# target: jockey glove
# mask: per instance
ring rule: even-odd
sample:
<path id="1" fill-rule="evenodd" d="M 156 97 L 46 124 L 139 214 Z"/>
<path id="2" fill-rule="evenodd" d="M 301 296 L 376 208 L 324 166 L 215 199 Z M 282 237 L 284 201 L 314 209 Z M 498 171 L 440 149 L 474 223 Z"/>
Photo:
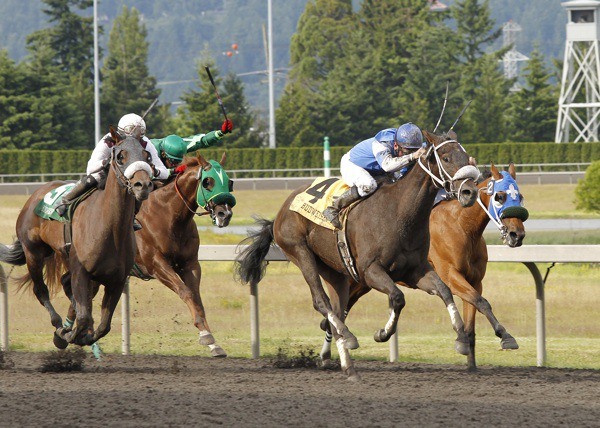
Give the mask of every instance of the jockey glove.
<path id="1" fill-rule="evenodd" d="M 230 133 L 233 129 L 233 123 L 230 119 L 226 119 L 223 123 L 221 127 L 221 132 L 224 134 Z"/>

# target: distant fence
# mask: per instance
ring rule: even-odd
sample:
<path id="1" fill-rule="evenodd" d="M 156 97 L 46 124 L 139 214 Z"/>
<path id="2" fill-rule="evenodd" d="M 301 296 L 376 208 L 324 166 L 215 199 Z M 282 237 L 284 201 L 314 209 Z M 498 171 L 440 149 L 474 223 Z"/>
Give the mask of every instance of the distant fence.
<path id="1" fill-rule="evenodd" d="M 527 245 L 515 248 L 499 245 L 488 245 L 488 256 L 490 262 L 514 262 L 523 263 L 530 271 L 534 280 L 536 292 L 536 325 L 537 347 L 537 366 L 544 366 L 546 362 L 545 286 L 545 279 L 535 263 L 600 263 L 600 245 Z M 243 246 L 229 245 L 200 245 L 197 258 L 201 261 L 233 261 Z M 252 357 L 257 359 L 260 355 L 258 284 L 250 284 L 250 321 Z M 0 264 L 0 349 L 7 350 L 9 345 L 8 328 L 8 288 L 4 271 Z M 126 355 L 130 354 L 130 335 L 129 286 L 124 291 L 121 301 L 122 319 L 122 353 Z M 287 261 L 286 257 L 278 247 L 272 246 L 266 258 L 267 261 Z M 390 361 L 395 362 L 398 358 L 398 346 L 397 337 L 395 334 L 390 341 Z"/>

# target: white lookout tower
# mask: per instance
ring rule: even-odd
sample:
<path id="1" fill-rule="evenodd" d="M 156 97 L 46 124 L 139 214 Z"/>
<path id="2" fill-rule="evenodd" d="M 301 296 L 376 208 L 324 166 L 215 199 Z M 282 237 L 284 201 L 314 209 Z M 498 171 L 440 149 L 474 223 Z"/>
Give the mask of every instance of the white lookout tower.
<path id="1" fill-rule="evenodd" d="M 598 141 L 598 129 L 600 122 L 600 54 L 599 50 L 600 32 L 600 0 L 571 0 L 560 4 L 568 10 L 568 22 L 566 26 L 566 40 L 565 55 L 561 86 L 555 142 L 582 142 Z"/>

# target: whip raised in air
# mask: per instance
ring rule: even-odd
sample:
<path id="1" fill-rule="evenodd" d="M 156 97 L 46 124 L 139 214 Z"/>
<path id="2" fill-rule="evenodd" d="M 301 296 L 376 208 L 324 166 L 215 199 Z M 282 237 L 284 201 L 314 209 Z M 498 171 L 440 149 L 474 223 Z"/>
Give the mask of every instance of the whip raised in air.
<path id="1" fill-rule="evenodd" d="M 208 66 L 204 66 L 210 81 L 213 87 L 220 107 L 226 120 L 228 120 L 227 117 L 223 104 L 223 103 L 219 94 L 213 78 Z"/>

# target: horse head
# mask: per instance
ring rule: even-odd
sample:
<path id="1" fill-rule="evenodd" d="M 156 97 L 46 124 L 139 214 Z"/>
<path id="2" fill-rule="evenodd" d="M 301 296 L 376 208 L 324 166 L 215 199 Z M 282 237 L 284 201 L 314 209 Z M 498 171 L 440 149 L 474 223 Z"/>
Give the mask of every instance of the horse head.
<path id="1" fill-rule="evenodd" d="M 525 231 L 523 223 L 528 218 L 529 214 L 527 210 L 523 205 L 523 198 L 519 190 L 516 180 L 516 172 L 514 164 L 510 163 L 508 171 L 499 171 L 492 163 L 491 168 L 491 176 L 484 190 L 489 200 L 487 204 L 487 212 L 493 222 L 497 225 L 500 230 L 502 239 L 505 244 L 511 247 L 520 247 L 525 236 Z"/>
<path id="2" fill-rule="evenodd" d="M 198 186 L 196 198 L 196 202 L 206 210 L 210 215 L 213 223 L 220 228 L 228 226 L 232 215 L 231 208 L 235 207 L 236 201 L 235 197 L 231 193 L 233 190 L 233 181 L 229 179 L 228 175 L 223 168 L 226 160 L 226 156 L 224 152 L 220 162 L 212 160 L 207 161 L 202 155 L 198 154 L 198 159 L 200 166 L 197 174 Z"/>
<path id="3" fill-rule="evenodd" d="M 419 166 L 430 175 L 436 187 L 444 188 L 449 194 L 457 198 L 463 207 L 472 206 L 477 199 L 477 190 L 476 183 L 480 174 L 478 169 L 472 164 L 473 160 L 468 155 L 462 146 L 458 143 L 456 133 L 452 131 L 439 135 L 423 131 L 429 149 L 425 155 L 418 159 Z M 422 162 L 424 158 L 428 165 Z"/>
<path id="4" fill-rule="evenodd" d="M 151 166 L 151 154 L 143 148 L 140 140 L 132 136 L 123 137 L 110 126 L 110 132 L 113 139 L 116 143 L 113 147 L 111 157 L 111 167 L 115 174 L 120 185 L 126 188 L 129 193 L 133 194 L 138 201 L 142 201 L 147 199 L 152 188 L 152 184 L 151 180 L 153 173 Z"/>

